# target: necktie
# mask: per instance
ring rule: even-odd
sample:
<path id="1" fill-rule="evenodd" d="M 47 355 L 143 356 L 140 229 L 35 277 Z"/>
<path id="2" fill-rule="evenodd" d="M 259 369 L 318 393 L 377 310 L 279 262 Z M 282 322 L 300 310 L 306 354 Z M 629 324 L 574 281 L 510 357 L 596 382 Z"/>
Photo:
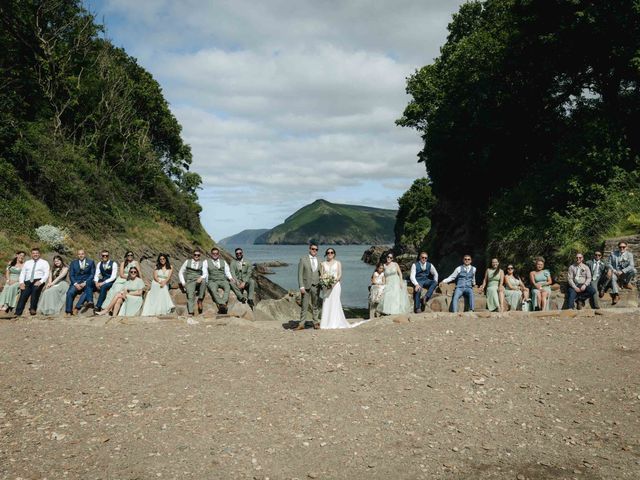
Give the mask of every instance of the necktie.
<path id="1" fill-rule="evenodd" d="M 34 262 L 30 277 L 30 282 L 33 282 L 35 277 L 35 273 L 37 262 L 39 260 L 34 260 Z"/>

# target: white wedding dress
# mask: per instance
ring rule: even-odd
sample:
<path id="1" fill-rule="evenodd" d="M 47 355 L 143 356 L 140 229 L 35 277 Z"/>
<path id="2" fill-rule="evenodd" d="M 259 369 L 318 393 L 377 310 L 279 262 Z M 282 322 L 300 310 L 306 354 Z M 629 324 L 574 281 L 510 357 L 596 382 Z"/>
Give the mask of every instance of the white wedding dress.
<path id="1" fill-rule="evenodd" d="M 339 281 L 329 291 L 325 291 L 322 307 L 322 312 L 321 316 L 320 329 L 337 329 L 352 328 L 366 322 L 366 320 L 350 324 L 345 317 L 341 302 L 341 286 Z M 337 278 L 340 272 L 341 267 L 338 261 L 330 262 L 322 262 L 323 273 L 328 273 Z"/>

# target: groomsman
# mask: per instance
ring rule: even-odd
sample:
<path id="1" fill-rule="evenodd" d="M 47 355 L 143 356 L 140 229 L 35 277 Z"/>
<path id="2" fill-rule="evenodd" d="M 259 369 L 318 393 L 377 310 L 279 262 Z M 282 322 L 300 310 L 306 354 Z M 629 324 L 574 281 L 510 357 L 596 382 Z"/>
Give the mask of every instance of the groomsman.
<path id="1" fill-rule="evenodd" d="M 612 287 L 612 305 L 615 305 L 619 299 L 619 283 L 622 288 L 631 289 L 630 284 L 634 277 L 636 272 L 634 264 L 633 254 L 627 249 L 627 243 L 621 240 L 618 244 L 618 250 L 613 252 L 612 253 L 609 259 L 610 266 L 612 271 L 611 283 Z"/>
<path id="2" fill-rule="evenodd" d="M 87 286 L 87 297 L 92 300 L 94 289 L 99 291 L 99 295 L 98 300 L 93 311 L 97 311 L 101 310 L 108 291 L 112 286 L 117 276 L 118 270 L 118 265 L 116 261 L 111 260 L 109 251 L 103 250 L 101 253 L 101 260 L 96 269 L 92 284 Z"/>
<path id="3" fill-rule="evenodd" d="M 438 284 L 438 273 L 434 266 L 428 260 L 428 256 L 427 252 L 420 252 L 418 261 L 411 265 L 410 280 L 414 287 L 414 313 L 424 312 L 426 304 L 433 294 Z M 421 301 L 421 296 L 423 288 L 428 289 Z"/>
<path id="4" fill-rule="evenodd" d="M 253 271 L 253 266 L 243 258 L 243 252 L 242 248 L 235 248 L 235 254 L 236 260 L 231 263 L 231 273 L 234 279 L 230 284 L 231 289 L 239 300 L 243 303 L 247 302 L 249 306 L 253 309 L 254 305 L 254 299 L 255 281 L 252 277 Z M 243 292 L 248 292 L 246 297 Z"/>
<path id="5" fill-rule="evenodd" d="M 200 249 L 194 249 L 191 260 L 186 260 L 181 267 L 179 271 L 179 277 L 180 285 L 185 289 L 187 298 L 187 308 L 189 315 L 193 316 L 196 299 L 198 300 L 198 305 L 199 313 L 202 313 L 202 306 L 201 297 L 204 296 L 205 287 L 208 275 L 207 268 L 207 261 L 201 259 L 202 253 Z"/>
<path id="6" fill-rule="evenodd" d="M 309 246 L 309 254 L 302 257 L 299 262 L 298 267 L 298 281 L 301 294 L 301 310 L 300 321 L 297 326 L 296 330 L 303 330 L 308 319 L 308 311 L 311 305 L 313 326 L 314 329 L 319 329 L 320 323 L 320 312 L 318 304 L 320 271 L 320 263 L 317 257 L 318 249 L 318 245 L 312 242 Z"/>
<path id="7" fill-rule="evenodd" d="M 49 263 L 40 257 L 40 252 L 39 248 L 32 248 L 31 253 L 31 260 L 26 261 L 19 275 L 19 281 L 20 295 L 16 307 L 15 314 L 19 317 L 22 313 L 30 296 L 30 306 L 29 311 L 31 315 L 35 315 L 37 310 L 38 301 L 43 288 L 48 280 L 50 269 Z"/>
<path id="8" fill-rule="evenodd" d="M 220 253 L 219 248 L 215 247 L 211 249 L 211 259 L 207 260 L 208 268 L 208 275 L 207 288 L 213 300 L 217 305 L 219 313 L 227 313 L 227 306 L 230 289 L 230 283 L 234 281 L 230 271 L 229 266 L 224 259 L 220 258 Z M 221 296 L 218 292 L 218 288 L 223 288 L 223 293 Z M 201 294 L 201 298 L 204 299 L 204 290 Z"/>
<path id="9" fill-rule="evenodd" d="M 455 313 L 458 311 L 458 302 L 461 296 L 465 298 L 465 304 L 470 311 L 474 311 L 475 303 L 473 287 L 476 287 L 476 268 L 471 265 L 472 258 L 469 254 L 463 256 L 463 265 L 457 267 L 451 275 L 441 282 L 445 284 L 455 281 L 456 285 L 452 300 L 451 311 Z"/>
<path id="10" fill-rule="evenodd" d="M 576 262 L 569 267 L 568 272 L 567 304 L 567 308 L 572 309 L 576 308 L 581 311 L 585 304 L 585 300 L 589 300 L 591 305 L 594 306 L 594 298 L 596 295 L 596 290 L 591 286 L 592 279 L 591 270 L 587 265 L 583 263 L 584 258 L 582 253 L 578 252 L 576 255 Z"/>
<path id="11" fill-rule="evenodd" d="M 598 294 L 593 296 L 591 303 L 591 308 L 600 308 L 600 303 L 599 298 L 603 297 L 606 289 L 611 277 L 611 272 L 609 268 L 602 259 L 602 253 L 599 251 L 595 251 L 593 259 L 586 262 L 587 265 L 590 269 L 592 277 L 591 285 Z"/>
<path id="12" fill-rule="evenodd" d="M 93 260 L 86 258 L 85 250 L 81 249 L 77 251 L 77 259 L 71 262 L 69 270 L 70 281 L 71 285 L 67 291 L 66 300 L 65 312 L 67 316 L 77 314 L 87 301 L 87 308 L 93 308 L 93 287 L 92 283 L 95 275 L 95 263 Z M 76 295 L 81 295 L 74 309 L 73 303 Z"/>

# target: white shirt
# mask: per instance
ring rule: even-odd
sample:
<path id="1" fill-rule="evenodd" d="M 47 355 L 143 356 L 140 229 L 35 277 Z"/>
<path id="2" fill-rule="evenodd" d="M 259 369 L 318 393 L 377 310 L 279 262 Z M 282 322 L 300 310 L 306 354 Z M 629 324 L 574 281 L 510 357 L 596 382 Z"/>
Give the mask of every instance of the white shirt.
<path id="1" fill-rule="evenodd" d="M 112 266 L 112 271 L 111 276 L 107 279 L 102 279 L 102 283 L 110 283 L 114 281 L 118 273 L 118 267 L 117 262 L 113 261 Z M 100 265 L 104 263 L 106 268 L 107 262 L 99 262 L 96 267 L 96 272 L 94 278 L 94 282 L 98 283 L 101 279 Z"/>
<path id="2" fill-rule="evenodd" d="M 233 280 L 233 275 L 232 277 L 230 270 L 228 262 L 224 262 L 224 273 L 226 278 L 231 281 Z M 220 268 L 220 262 L 224 260 L 219 258 L 218 260 L 214 260 L 214 259 L 209 260 L 216 268 Z M 208 271 L 207 274 L 208 276 Z"/>
<path id="3" fill-rule="evenodd" d="M 410 280 L 414 286 L 418 286 L 418 283 L 416 279 L 416 274 L 417 272 L 415 263 L 413 263 L 411 267 L 410 278 Z M 433 277 L 433 279 L 437 284 L 438 280 L 438 273 L 432 263 L 431 265 L 430 273 Z M 421 262 L 421 267 L 423 271 L 426 267 L 426 261 L 423 265 Z"/>
<path id="4" fill-rule="evenodd" d="M 34 270 L 34 263 L 35 265 L 35 271 L 33 279 L 34 282 L 39 281 L 46 283 L 48 280 L 50 269 L 49 263 L 42 258 L 38 258 L 37 263 L 32 259 L 26 261 L 20 273 L 19 279 L 19 283 L 24 283 L 31 280 L 32 271 Z"/>
<path id="5" fill-rule="evenodd" d="M 471 265 L 467 265 L 469 266 L 458 266 L 450 276 L 443 280 L 443 283 L 449 283 L 455 280 L 461 271 L 462 268 L 464 268 L 465 272 L 469 272 L 472 268 L 474 273 L 473 278 L 473 286 L 477 285 L 476 284 L 475 277 L 475 269 L 476 268 Z"/>
<path id="6" fill-rule="evenodd" d="M 310 255 L 309 256 L 312 269 L 313 272 L 317 271 L 318 267 L 318 262 L 317 257 Z"/>
<path id="7" fill-rule="evenodd" d="M 184 262 L 179 271 L 179 280 L 182 285 L 186 285 L 186 280 L 185 282 L 184 274 L 188 266 L 195 269 L 196 268 L 197 260 L 189 259 Z M 202 260 L 201 268 L 202 270 L 202 275 L 203 281 L 207 282 L 208 276 L 208 269 L 207 260 Z"/>

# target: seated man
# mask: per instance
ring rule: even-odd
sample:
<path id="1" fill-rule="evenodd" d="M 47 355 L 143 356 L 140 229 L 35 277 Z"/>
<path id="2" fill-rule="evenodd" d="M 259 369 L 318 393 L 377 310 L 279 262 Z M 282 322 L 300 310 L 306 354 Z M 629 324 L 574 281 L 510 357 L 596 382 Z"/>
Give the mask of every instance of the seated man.
<path id="1" fill-rule="evenodd" d="M 591 284 L 591 271 L 587 265 L 583 263 L 584 258 L 582 253 L 578 252 L 576 255 L 576 262 L 569 267 L 568 274 L 567 303 L 567 308 L 572 309 L 576 308 L 580 311 L 584 306 L 586 300 L 589 300 L 592 307 L 595 308 L 594 299 L 596 295 L 596 291 Z"/>
<path id="2" fill-rule="evenodd" d="M 50 266 L 48 262 L 40 257 L 40 251 L 38 247 L 31 250 L 31 260 L 26 261 L 19 275 L 19 284 L 20 294 L 17 303 L 15 314 L 18 316 L 22 315 L 24 309 L 27 301 L 30 297 L 30 306 L 29 311 L 31 315 L 36 315 L 38 302 L 41 292 L 48 281 L 50 270 Z"/>
<path id="3" fill-rule="evenodd" d="M 455 281 L 456 285 L 452 299 L 451 310 L 454 313 L 458 311 L 458 302 L 461 296 L 465 298 L 465 311 L 469 310 L 474 312 L 475 304 L 474 293 L 473 289 L 476 285 L 476 268 L 471 265 L 472 257 L 469 255 L 464 255 L 463 260 L 463 265 L 456 267 L 453 273 L 441 283 L 446 284 Z"/>
<path id="4" fill-rule="evenodd" d="M 230 289 L 230 284 L 233 280 L 229 267 L 225 260 L 220 257 L 220 250 L 215 246 L 211 251 L 211 259 L 207 259 L 208 271 L 208 275 L 207 288 L 213 300 L 218 307 L 219 313 L 227 313 L 227 305 Z M 221 296 L 218 291 L 219 287 L 223 289 L 223 293 Z M 205 298 L 203 293 L 201 299 Z"/>
<path id="5" fill-rule="evenodd" d="M 590 269 L 592 275 L 591 286 L 597 291 L 598 295 L 594 296 L 591 302 L 592 308 L 599 308 L 600 304 L 599 299 L 603 297 L 612 276 L 611 270 L 602 258 L 602 253 L 599 251 L 595 251 L 593 259 L 586 262 L 587 265 Z"/>
<path id="6" fill-rule="evenodd" d="M 612 298 L 612 305 L 615 305 L 619 299 L 619 286 L 623 288 L 630 289 L 630 285 L 635 275 L 636 271 L 634 265 L 633 255 L 627 248 L 627 243 L 621 240 L 618 244 L 618 250 L 613 252 L 612 253 L 609 259 L 609 264 L 612 272 L 611 283 L 612 290 L 611 294 Z"/>
<path id="7" fill-rule="evenodd" d="M 81 249 L 77 251 L 77 259 L 71 262 L 69 269 L 69 273 L 71 286 L 67 292 L 66 299 L 65 313 L 68 316 L 78 313 L 85 303 L 87 308 L 93 308 L 93 286 L 92 284 L 95 273 L 95 261 L 86 258 L 85 250 Z M 73 306 L 73 302 L 76 295 L 81 295 L 74 310 Z"/>
<path id="8" fill-rule="evenodd" d="M 424 312 L 426 304 L 431 297 L 438 284 L 438 273 L 434 266 L 427 260 L 428 256 L 427 252 L 420 252 L 419 258 L 411 267 L 410 280 L 414 287 L 414 313 Z M 423 288 L 427 289 L 426 294 L 421 298 Z"/>
<path id="9" fill-rule="evenodd" d="M 254 299 L 255 281 L 252 277 L 253 271 L 253 266 L 243 258 L 243 252 L 242 248 L 235 248 L 235 254 L 236 260 L 231 265 L 231 271 L 233 278 L 233 280 L 230 285 L 231 289 L 239 300 L 243 303 L 247 302 L 249 306 L 253 309 L 254 305 Z M 247 296 L 243 295 L 246 291 Z"/>
<path id="10" fill-rule="evenodd" d="M 201 250 L 196 248 L 192 253 L 192 259 L 184 262 L 179 271 L 179 283 L 186 293 L 188 314 L 193 317 L 196 300 L 198 304 L 198 313 L 202 313 L 202 306 L 201 299 L 204 295 L 208 273 L 206 260 L 201 260 Z"/>
<path id="11" fill-rule="evenodd" d="M 99 291 L 99 295 L 98 300 L 95 306 L 94 311 L 102 310 L 102 306 L 107 295 L 108 290 L 111 288 L 118 274 L 118 263 L 110 259 L 110 253 L 106 250 L 101 251 L 101 260 L 96 269 L 92 285 L 87 286 L 87 297 L 92 299 L 94 289 Z"/>

